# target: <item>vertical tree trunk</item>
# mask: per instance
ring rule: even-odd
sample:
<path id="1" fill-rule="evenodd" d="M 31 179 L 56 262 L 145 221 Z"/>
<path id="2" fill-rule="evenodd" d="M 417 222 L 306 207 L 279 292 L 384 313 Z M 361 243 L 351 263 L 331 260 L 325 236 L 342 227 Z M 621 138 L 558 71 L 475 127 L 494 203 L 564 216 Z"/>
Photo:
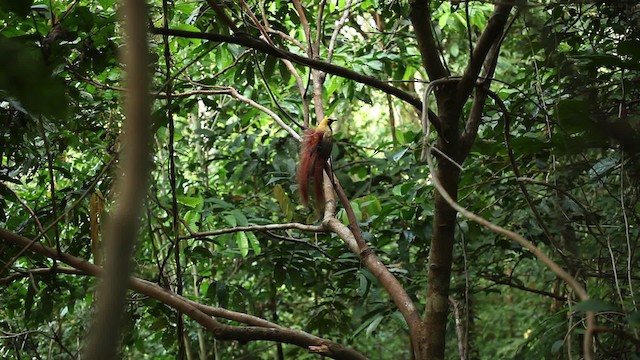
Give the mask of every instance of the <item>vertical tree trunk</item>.
<path id="1" fill-rule="evenodd" d="M 425 341 L 425 358 L 430 360 L 435 359 L 444 359 L 446 336 L 446 327 L 448 322 L 449 304 L 448 298 L 449 294 L 457 211 L 453 209 L 441 195 L 436 190 L 433 226 L 433 233 L 428 262 L 428 284 L 426 300 L 426 310 L 424 319 Z M 438 138 L 438 148 L 455 161 L 462 162 L 459 158 L 460 148 L 459 120 L 461 115 L 461 107 L 455 106 L 456 85 L 443 85 L 440 89 L 436 89 L 438 102 L 439 114 L 443 126 Z M 460 171 L 456 164 L 445 158 L 434 153 L 431 156 L 436 156 L 438 165 L 436 175 L 440 182 L 452 198 L 457 201 L 457 195 L 460 177 Z"/>
<path id="2" fill-rule="evenodd" d="M 426 358 L 431 359 L 444 359 L 447 321 L 448 317 L 448 297 L 449 293 L 456 219 L 457 212 L 436 192 L 435 197 L 435 209 L 433 234 L 429 257 L 428 283 L 426 303 L 426 310 L 424 323 L 425 332 Z M 451 196 L 456 200 L 459 180 L 459 170 L 447 160 L 442 159 L 439 163 L 437 175 L 444 187 Z"/>

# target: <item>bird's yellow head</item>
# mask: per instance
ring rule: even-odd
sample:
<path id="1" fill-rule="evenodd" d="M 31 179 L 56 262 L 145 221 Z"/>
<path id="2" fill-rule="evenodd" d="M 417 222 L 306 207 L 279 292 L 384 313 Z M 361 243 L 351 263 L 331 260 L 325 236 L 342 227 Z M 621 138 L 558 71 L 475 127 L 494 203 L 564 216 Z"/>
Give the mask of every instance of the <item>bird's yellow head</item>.
<path id="1" fill-rule="evenodd" d="M 331 127 L 331 124 L 338 120 L 327 118 L 325 118 L 321 120 L 317 127 L 317 129 L 321 131 L 329 129 L 330 131 Z"/>

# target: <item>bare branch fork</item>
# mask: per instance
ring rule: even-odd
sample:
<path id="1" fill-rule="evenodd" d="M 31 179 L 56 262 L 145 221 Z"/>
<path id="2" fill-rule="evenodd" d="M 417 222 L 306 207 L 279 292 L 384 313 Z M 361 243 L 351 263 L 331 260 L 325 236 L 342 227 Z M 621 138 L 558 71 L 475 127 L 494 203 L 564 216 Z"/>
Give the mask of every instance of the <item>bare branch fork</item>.
<path id="1" fill-rule="evenodd" d="M 197 322 L 214 335 L 216 339 L 247 341 L 266 340 L 291 344 L 306 348 L 311 352 L 337 359 L 356 360 L 363 360 L 367 358 L 355 350 L 342 345 L 310 334 L 302 331 L 285 328 L 260 318 L 246 314 L 234 312 L 221 308 L 207 306 L 185 298 L 167 290 L 154 283 L 130 276 L 127 286 L 134 291 L 159 301 L 186 315 Z M 62 262 L 76 270 L 62 268 L 61 272 L 72 273 L 80 272 L 92 276 L 101 277 L 106 273 L 104 269 L 79 258 L 63 252 L 59 254 L 55 249 L 37 243 L 31 246 L 31 251 Z M 0 239 L 19 247 L 23 247 L 30 244 L 32 240 L 0 228 Z M 222 324 L 211 316 L 223 318 L 251 325 L 249 326 L 235 326 Z"/>

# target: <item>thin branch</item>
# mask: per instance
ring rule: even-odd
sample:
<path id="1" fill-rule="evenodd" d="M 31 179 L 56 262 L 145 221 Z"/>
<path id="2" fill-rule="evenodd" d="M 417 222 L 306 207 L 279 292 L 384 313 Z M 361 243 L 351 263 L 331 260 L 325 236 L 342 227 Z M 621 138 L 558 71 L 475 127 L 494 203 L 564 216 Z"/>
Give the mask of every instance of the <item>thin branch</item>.
<path id="1" fill-rule="evenodd" d="M 627 248 L 627 277 L 630 296 L 633 306 L 634 310 L 637 311 L 638 309 L 634 293 L 632 278 L 632 273 L 633 269 L 632 265 L 633 251 L 631 243 L 630 232 L 630 228 L 624 196 L 624 178 L 625 174 L 624 163 L 625 161 L 624 152 L 621 152 L 620 179 L 620 206 L 623 218 L 624 223 L 625 237 Z"/>
<path id="2" fill-rule="evenodd" d="M 173 250 L 175 269 L 176 293 L 181 297 L 183 293 L 183 285 L 182 270 L 180 260 L 180 249 L 178 219 L 178 208 L 176 188 L 176 177 L 175 154 L 174 142 L 175 138 L 175 121 L 172 110 L 173 100 L 172 96 L 173 88 L 173 80 L 171 74 L 171 57 L 170 44 L 168 35 L 164 35 L 163 38 L 164 47 L 163 52 L 165 64 L 166 112 L 168 123 L 169 138 L 168 139 L 169 181 L 171 196 L 172 215 L 171 213 L 173 237 Z M 180 312 L 176 312 L 176 337 L 178 344 L 178 352 L 176 355 L 178 359 L 184 359 L 185 355 L 184 325 L 183 316 Z M 163 29 L 169 29 L 169 9 L 168 0 L 162 0 Z"/>
<path id="3" fill-rule="evenodd" d="M 492 277 L 487 277 L 487 279 L 495 283 L 495 284 L 504 285 L 509 287 L 518 289 L 524 291 L 537 294 L 548 297 L 558 300 L 563 301 L 568 301 L 567 297 L 563 296 L 550 292 L 526 287 L 526 286 L 515 283 L 510 278 L 504 279 L 506 278 Z"/>
<path id="4" fill-rule="evenodd" d="M 440 85 L 448 83 L 454 83 L 460 81 L 460 77 L 452 77 L 448 78 L 442 78 L 430 82 L 425 90 L 422 103 L 421 120 L 423 135 L 423 141 L 420 159 L 423 163 L 426 159 L 427 151 L 430 147 L 429 142 L 429 123 L 427 115 L 431 113 L 428 111 L 429 103 L 429 97 L 434 88 Z M 463 166 L 438 148 L 432 148 L 438 153 L 454 165 L 461 170 L 463 170 Z"/>
<path id="5" fill-rule="evenodd" d="M 256 108 L 260 110 L 268 115 L 276 121 L 276 123 L 298 141 L 302 140 L 301 136 L 281 119 L 276 113 L 269 109 L 246 97 L 238 93 L 238 91 L 231 87 L 224 87 L 223 90 L 227 91 L 227 94 Z"/>
<path id="6" fill-rule="evenodd" d="M 257 57 L 254 52 L 253 60 L 262 80 L 263 83 L 269 94 L 272 101 L 281 112 L 293 123 L 300 128 L 304 127 L 290 115 L 280 104 L 274 93 L 271 88 L 261 67 L 258 61 Z M 302 95 L 303 105 L 303 117 L 308 118 L 308 99 Z M 299 92 L 303 90 L 299 88 Z"/>
<path id="7" fill-rule="evenodd" d="M 314 54 L 313 49 L 313 42 L 311 36 L 310 28 L 309 23 L 304 12 L 304 10 L 299 0 L 292 0 L 293 4 L 298 14 L 308 45 L 307 54 L 310 58 L 314 58 L 318 56 L 318 54 Z"/>
<path id="8" fill-rule="evenodd" d="M 324 249 L 317 245 L 307 240 L 295 238 L 288 236 L 283 236 L 267 231 L 266 234 L 273 239 L 292 243 L 303 244 L 312 248 L 318 251 L 328 258 L 333 260 L 333 257 L 327 253 Z"/>
<path id="9" fill-rule="evenodd" d="M 226 13 L 223 8 L 220 7 L 215 1 L 216 0 L 206 0 L 206 1 L 216 14 L 219 20 L 229 27 L 231 31 L 235 33 L 239 31 L 238 29 L 231 19 Z"/>
<path id="10" fill-rule="evenodd" d="M 472 55 L 472 59 L 465 70 L 461 80 L 457 85 L 456 98 L 457 105 L 461 107 L 468 98 L 479 75 L 486 57 L 496 41 L 502 36 L 505 25 L 509 17 L 510 12 L 513 6 L 512 4 L 499 4 L 495 6 L 493 13 L 479 38 L 475 49 Z"/>
<path id="11" fill-rule="evenodd" d="M 352 0 L 347 0 L 345 4 L 343 13 L 340 19 L 335 23 L 335 27 L 330 40 L 328 47 L 328 53 L 326 59 L 327 62 L 330 63 L 332 62 L 333 55 L 335 48 L 336 41 L 340 31 L 345 25 L 349 17 L 351 8 L 351 4 Z"/>
<path id="12" fill-rule="evenodd" d="M 8 191 L 12 193 L 17 200 L 27 211 L 31 216 L 35 224 L 36 229 L 41 233 L 42 233 L 50 247 L 53 246 L 51 241 L 49 237 L 47 236 L 45 231 L 38 217 L 35 213 L 33 209 L 10 187 L 2 181 L 0 181 L 0 185 L 4 187 Z"/>
<path id="13" fill-rule="evenodd" d="M 189 235 L 184 235 L 180 237 L 180 240 L 209 237 L 238 232 L 266 232 L 274 230 L 284 230 L 295 229 L 310 232 L 327 232 L 328 230 L 323 226 L 309 225 L 298 223 L 284 223 L 282 224 L 252 225 L 250 226 L 241 226 L 210 231 L 204 232 L 195 232 Z"/>
<path id="14" fill-rule="evenodd" d="M 55 176 L 53 166 L 54 168 L 53 154 L 52 156 L 50 143 L 43 125 L 42 116 L 38 116 L 38 127 L 41 133 L 42 138 L 45 146 L 45 150 L 47 158 L 47 165 L 49 176 L 50 197 L 52 209 L 52 214 L 54 219 L 58 217 L 57 201 L 56 197 Z M 54 238 L 57 251 L 61 253 L 59 230 L 57 223 L 54 227 Z"/>
<path id="15" fill-rule="evenodd" d="M 433 34 L 431 17 L 429 5 L 429 1 L 425 0 L 409 0 L 410 12 L 409 16 L 414 29 L 416 39 L 421 56 L 423 65 L 431 81 L 440 79 L 449 76 L 450 74 L 443 64 L 439 55 L 438 50 L 439 46 L 437 45 Z"/>
<path id="16" fill-rule="evenodd" d="M 0 279 L 0 285 L 5 286 L 11 283 L 16 280 L 33 276 L 43 275 L 58 274 L 71 274 L 80 275 L 86 273 L 80 270 L 74 268 L 62 267 L 58 266 L 51 268 L 45 268 L 31 269 L 18 272 L 7 276 Z"/>
<path id="17" fill-rule="evenodd" d="M 470 0 L 465 0 L 465 19 L 467 26 L 467 36 L 469 48 L 469 51 L 470 61 L 473 61 L 473 48 L 472 33 L 469 7 Z"/>
<path id="18" fill-rule="evenodd" d="M 309 120 L 309 100 L 306 95 L 306 87 L 299 73 L 290 61 L 285 59 L 281 59 L 288 71 L 294 76 L 303 104 L 303 123 L 308 126 Z M 275 30 L 271 28 L 265 11 L 263 2 L 261 0 L 259 4 L 264 24 L 264 28 L 266 32 L 274 32 L 298 46 L 301 50 L 306 51 L 304 45 L 296 39 L 281 31 Z M 267 82 L 265 81 L 265 85 L 272 96 L 273 101 L 275 102 L 275 98 L 272 93 Z M 275 46 L 267 34 L 266 38 L 270 45 Z M 281 110 L 288 115 L 282 108 Z"/>
<path id="19" fill-rule="evenodd" d="M 320 53 L 320 47 L 322 36 L 323 30 L 324 16 L 324 12 L 327 0 L 321 0 L 318 6 L 318 13 L 316 19 L 316 37 L 313 46 L 313 52 L 318 58 Z"/>
<path id="20" fill-rule="evenodd" d="M 494 99 L 500 108 L 503 114 L 504 124 L 504 136 L 507 149 L 508 158 L 513 172 L 517 179 L 522 177 L 517 164 L 511 143 L 510 125 L 511 121 L 511 117 L 505 105 L 499 97 L 498 95 L 486 89 L 482 90 Z M 516 181 L 527 203 L 537 222 L 541 227 L 545 235 L 549 241 L 553 242 L 553 237 L 551 232 L 534 203 L 524 183 L 520 181 Z"/>
<path id="21" fill-rule="evenodd" d="M 466 360 L 467 358 L 466 353 L 465 334 L 463 320 L 462 322 L 461 309 L 460 311 L 461 305 L 451 296 L 447 297 L 453 309 L 453 312 L 458 349 L 460 357 L 460 360 Z"/>

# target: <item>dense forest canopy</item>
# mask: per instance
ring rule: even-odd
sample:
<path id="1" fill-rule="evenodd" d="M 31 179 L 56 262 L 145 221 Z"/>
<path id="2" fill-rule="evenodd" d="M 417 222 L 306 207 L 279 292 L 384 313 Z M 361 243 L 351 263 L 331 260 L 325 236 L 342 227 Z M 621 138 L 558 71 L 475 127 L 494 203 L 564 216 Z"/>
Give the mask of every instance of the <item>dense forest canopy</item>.
<path id="1" fill-rule="evenodd" d="M 638 242 L 640 238 L 640 7 L 635 1 L 243 0 L 168 1 L 112 0 L 16 1 L 0 1 L 0 355 L 8 359 L 131 358 L 173 359 L 498 359 L 634 359 L 640 357 Z M 305 208 L 300 200 L 299 159 L 301 143 L 323 118 L 335 118 L 330 162 L 318 166 L 322 196 Z"/>

